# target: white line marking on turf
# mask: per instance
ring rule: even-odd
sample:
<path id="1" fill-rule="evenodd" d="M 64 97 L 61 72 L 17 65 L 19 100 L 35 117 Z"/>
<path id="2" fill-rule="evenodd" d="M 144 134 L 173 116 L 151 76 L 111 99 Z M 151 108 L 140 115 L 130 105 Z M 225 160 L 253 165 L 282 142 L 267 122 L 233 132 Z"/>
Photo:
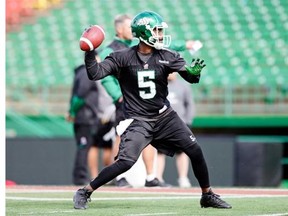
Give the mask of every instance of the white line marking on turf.
<path id="1" fill-rule="evenodd" d="M 287 216 L 288 214 L 288 213 L 277 213 L 275 214 L 268 214 L 254 215 L 255 216 Z M 249 215 L 248 214 L 248 216 L 249 216 Z"/>
<path id="2" fill-rule="evenodd" d="M 94 199 L 92 196 L 92 200 L 95 201 L 111 201 L 120 200 L 118 201 L 125 200 L 123 201 L 128 200 L 160 200 L 179 199 L 201 199 L 198 197 L 178 197 L 175 196 L 171 197 L 129 197 L 105 198 L 99 198 L 95 197 Z M 7 200 L 17 200 L 36 201 L 72 201 L 72 198 L 44 198 L 26 197 L 6 197 Z"/>
<path id="3" fill-rule="evenodd" d="M 200 199 L 200 197 L 198 196 L 159 196 L 157 197 L 121 197 L 111 198 L 113 197 L 107 198 L 103 197 L 103 198 L 92 197 L 92 200 L 98 201 L 102 201 L 129 200 L 170 200 L 170 199 L 174 200 L 179 199 L 177 200 L 184 199 Z M 6 196 L 6 200 L 17 200 L 36 201 L 72 201 L 72 198 L 47 198 L 27 197 L 20 197 Z M 232 195 L 230 196 L 220 196 L 223 198 L 262 198 L 281 197 L 288 197 L 288 196 L 284 195 L 277 195 L 279 196 L 271 195 Z"/>
<path id="4" fill-rule="evenodd" d="M 169 194 L 174 195 L 172 194 L 182 195 L 186 195 L 184 194 L 191 195 L 195 195 L 202 194 L 198 191 L 184 191 L 186 190 L 180 191 L 152 191 L 151 190 L 145 191 L 146 190 L 140 191 L 137 190 L 133 191 L 126 191 L 108 190 L 108 191 L 104 189 L 103 190 L 99 190 L 100 193 L 114 193 L 112 194 L 119 193 L 125 193 L 131 194 L 129 193 L 136 194 L 134 193 L 141 194 L 165 194 L 165 195 Z M 27 188 L 21 189 L 6 188 L 6 193 L 34 193 L 43 193 L 45 192 L 50 193 L 48 192 L 55 193 L 72 192 L 74 193 L 76 189 L 75 190 L 71 189 L 72 190 L 64 189 L 34 189 L 32 188 L 26 189 Z M 248 189 L 243 188 L 239 189 L 240 192 L 244 192 L 247 191 L 248 195 L 250 191 L 255 192 L 259 192 L 263 193 L 267 191 L 268 192 L 283 192 L 287 194 L 288 196 L 288 190 L 286 189 Z M 231 190 L 232 191 L 237 190 L 232 188 L 231 189 L 230 191 L 228 187 L 226 192 L 225 193 L 226 195 L 231 194 Z M 234 191 L 232 194 L 235 194 Z"/>
<path id="5" fill-rule="evenodd" d="M 108 194 L 155 194 L 159 195 L 163 194 L 168 195 L 201 195 L 201 193 L 199 192 L 184 192 L 186 191 L 180 192 L 170 192 L 162 191 L 164 192 L 158 191 L 118 191 L 100 191 L 99 189 L 99 193 Z M 22 193 L 62 193 L 75 193 L 75 190 L 57 190 L 59 191 L 53 190 L 24 190 L 18 191 L 20 190 L 14 190 L 10 189 L 5 191 L 7 192 L 5 193 L 17 193 L 15 194 Z"/>
<path id="6" fill-rule="evenodd" d="M 75 211 L 70 210 L 68 211 L 57 211 L 45 212 L 45 214 L 49 214 L 62 213 L 71 213 Z M 28 212 L 26 213 L 22 213 L 19 215 L 39 215 L 39 212 Z"/>
<path id="7" fill-rule="evenodd" d="M 162 215 L 176 215 L 178 214 L 174 212 L 170 212 L 168 213 L 153 213 L 139 214 L 134 214 L 124 215 L 127 216 L 147 216 Z"/>

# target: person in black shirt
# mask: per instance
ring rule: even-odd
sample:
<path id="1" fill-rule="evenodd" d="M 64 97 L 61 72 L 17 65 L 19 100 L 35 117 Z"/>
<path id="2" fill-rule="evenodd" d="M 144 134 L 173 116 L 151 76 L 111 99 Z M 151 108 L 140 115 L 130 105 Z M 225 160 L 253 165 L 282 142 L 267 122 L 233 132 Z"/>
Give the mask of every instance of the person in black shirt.
<path id="1" fill-rule="evenodd" d="M 150 143 L 157 149 L 169 156 L 173 156 L 176 152 L 180 150 L 187 154 L 190 159 L 194 173 L 198 181 L 202 191 L 202 195 L 200 202 L 201 207 L 226 208 L 231 208 L 231 205 L 222 200 L 219 196 L 213 192 L 210 186 L 208 170 L 202 151 L 195 136 L 177 114 L 171 107 L 167 99 L 168 91 L 168 75 L 174 72 L 178 72 L 183 79 L 190 83 L 198 83 L 200 79 L 200 74 L 205 65 L 203 60 L 192 60 L 192 65 L 187 65 L 186 61 L 177 52 L 166 49 L 171 41 L 171 37 L 165 34 L 165 30 L 168 26 L 163 20 L 161 16 L 154 12 L 149 11 L 145 11 L 135 16 L 131 24 L 132 34 L 139 39 L 139 44 L 130 48 L 114 52 L 105 58 L 101 63 L 97 63 L 94 58 L 92 52 L 85 52 L 85 63 L 89 79 L 94 80 L 99 80 L 109 75 L 113 75 L 118 79 L 123 96 L 125 120 L 120 122 L 116 129 L 118 134 L 122 136 L 117 160 L 111 165 L 104 168 L 95 179 L 83 188 L 77 190 L 73 197 L 75 209 L 86 209 L 88 200 L 94 191 L 120 174 L 128 170 L 134 165 L 144 148 Z"/>
<path id="2" fill-rule="evenodd" d="M 95 82 L 88 79 L 85 65 L 83 64 L 74 69 L 74 76 L 68 114 L 66 117 L 66 121 L 73 123 L 73 130 L 75 139 L 77 146 L 74 162 L 72 177 L 73 184 L 78 185 L 86 185 L 91 179 L 96 177 L 98 173 L 98 161 L 99 149 L 103 150 L 102 158 L 104 166 L 112 163 L 112 147 L 115 136 L 114 121 L 113 116 L 115 112 L 115 107 L 112 102 L 112 101 L 99 81 Z M 94 52 L 94 58 L 98 58 L 96 49 Z"/>
<path id="3" fill-rule="evenodd" d="M 73 184 L 78 185 L 83 185 L 87 184 L 90 180 L 89 171 L 87 164 L 88 151 L 93 142 L 93 138 L 92 128 L 95 130 L 99 120 L 97 114 L 97 107 L 99 95 L 95 82 L 92 82 L 88 79 L 85 65 L 83 64 L 74 69 L 74 73 L 75 72 L 71 94 L 69 111 L 66 117 L 66 121 L 73 123 L 73 130 L 77 148 L 75 157 L 72 178 Z M 95 59 L 95 53 L 94 56 Z"/>

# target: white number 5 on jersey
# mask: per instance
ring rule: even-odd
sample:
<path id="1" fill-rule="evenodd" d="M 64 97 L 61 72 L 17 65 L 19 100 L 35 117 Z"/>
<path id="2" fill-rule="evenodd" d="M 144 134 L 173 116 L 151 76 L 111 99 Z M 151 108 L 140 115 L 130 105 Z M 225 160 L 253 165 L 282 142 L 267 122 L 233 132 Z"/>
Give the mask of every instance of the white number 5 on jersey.
<path id="1" fill-rule="evenodd" d="M 138 83 L 139 89 L 141 88 L 145 88 L 145 90 L 139 90 L 139 92 L 140 96 L 144 99 L 149 99 L 153 98 L 156 94 L 156 86 L 154 82 L 150 79 L 155 79 L 155 71 L 138 71 Z"/>

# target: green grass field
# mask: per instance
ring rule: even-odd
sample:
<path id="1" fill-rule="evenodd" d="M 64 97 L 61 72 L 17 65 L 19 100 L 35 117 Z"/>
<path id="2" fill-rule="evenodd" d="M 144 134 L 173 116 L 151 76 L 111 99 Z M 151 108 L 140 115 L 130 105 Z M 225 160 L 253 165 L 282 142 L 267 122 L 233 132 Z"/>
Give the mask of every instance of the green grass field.
<path id="1" fill-rule="evenodd" d="M 256 215 L 267 216 L 265 215 L 277 216 L 288 215 L 288 190 L 267 190 L 261 191 L 234 189 L 226 191 L 224 189 L 214 190 L 220 193 L 222 198 L 234 207 L 231 209 L 206 209 L 200 208 L 199 202 L 200 196 L 198 190 L 171 189 L 159 190 L 147 189 L 123 189 L 115 188 L 101 189 L 92 194 L 92 200 L 87 210 L 74 210 L 72 199 L 75 189 L 74 187 L 61 189 L 61 187 L 52 188 L 22 188 L 6 189 L 6 216 L 24 216 L 29 215 L 42 216 L 46 215 L 63 216 L 85 215 L 86 216 L 138 216 L 193 215 L 206 215 L 221 216 L 225 215 L 242 216 Z"/>

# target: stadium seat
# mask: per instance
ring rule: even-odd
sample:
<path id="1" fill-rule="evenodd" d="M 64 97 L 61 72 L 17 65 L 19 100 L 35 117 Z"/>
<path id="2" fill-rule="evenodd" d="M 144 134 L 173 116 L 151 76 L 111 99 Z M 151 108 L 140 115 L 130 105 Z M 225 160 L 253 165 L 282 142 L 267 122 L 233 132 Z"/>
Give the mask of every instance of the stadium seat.
<path id="1" fill-rule="evenodd" d="M 197 1 L 178 0 L 176 9 L 174 0 L 168 0 L 164 3 L 159 1 L 147 0 L 138 5 L 128 1 L 117 1 L 109 0 L 89 1 L 89 7 L 86 1 L 76 0 L 74 1 L 63 1 L 61 7 L 51 10 L 49 14 L 38 18 L 35 24 L 26 24 L 21 32 L 7 33 L 6 48 L 7 61 L 6 66 L 6 81 L 8 89 L 20 85 L 24 89 L 32 86 L 39 89 L 42 85 L 51 87 L 65 86 L 68 94 L 73 77 L 73 69 L 83 62 L 83 54 L 79 49 L 78 40 L 83 30 L 91 24 L 100 24 L 105 28 L 106 36 L 103 46 L 113 39 L 114 35 L 113 24 L 113 19 L 116 14 L 125 12 L 133 15 L 143 10 L 153 10 L 158 12 L 166 19 L 169 26 L 169 33 L 176 39 L 200 39 L 205 46 L 194 56 L 205 59 L 207 67 L 203 72 L 202 79 L 195 91 L 195 101 L 200 105 L 203 101 L 201 89 L 209 88 L 205 101 L 219 96 L 212 94 L 221 88 L 226 95 L 238 97 L 234 89 L 254 89 L 242 94 L 248 94 L 255 92 L 262 93 L 261 97 L 255 97 L 255 104 L 267 95 L 263 88 L 267 87 L 275 89 L 275 102 L 281 97 L 281 101 L 287 102 L 287 95 L 281 93 L 283 89 L 287 89 L 288 77 L 288 51 L 287 47 L 288 29 L 288 1 L 275 0 L 267 1 L 244 1 L 240 0 L 234 1 L 227 0 L 213 1 L 209 0 Z M 37 0 L 35 8 L 46 8 L 54 4 L 60 4 L 61 0 Z M 20 10 L 13 7 L 13 0 L 9 0 L 5 10 Z M 182 55 L 189 63 L 192 58 L 187 50 Z M 9 17 L 10 22 L 19 22 L 19 17 Z M 224 97 L 222 94 L 222 102 L 229 103 Z M 49 95 L 46 97 L 57 97 L 57 95 Z M 240 96 L 244 99 L 247 95 Z"/>

